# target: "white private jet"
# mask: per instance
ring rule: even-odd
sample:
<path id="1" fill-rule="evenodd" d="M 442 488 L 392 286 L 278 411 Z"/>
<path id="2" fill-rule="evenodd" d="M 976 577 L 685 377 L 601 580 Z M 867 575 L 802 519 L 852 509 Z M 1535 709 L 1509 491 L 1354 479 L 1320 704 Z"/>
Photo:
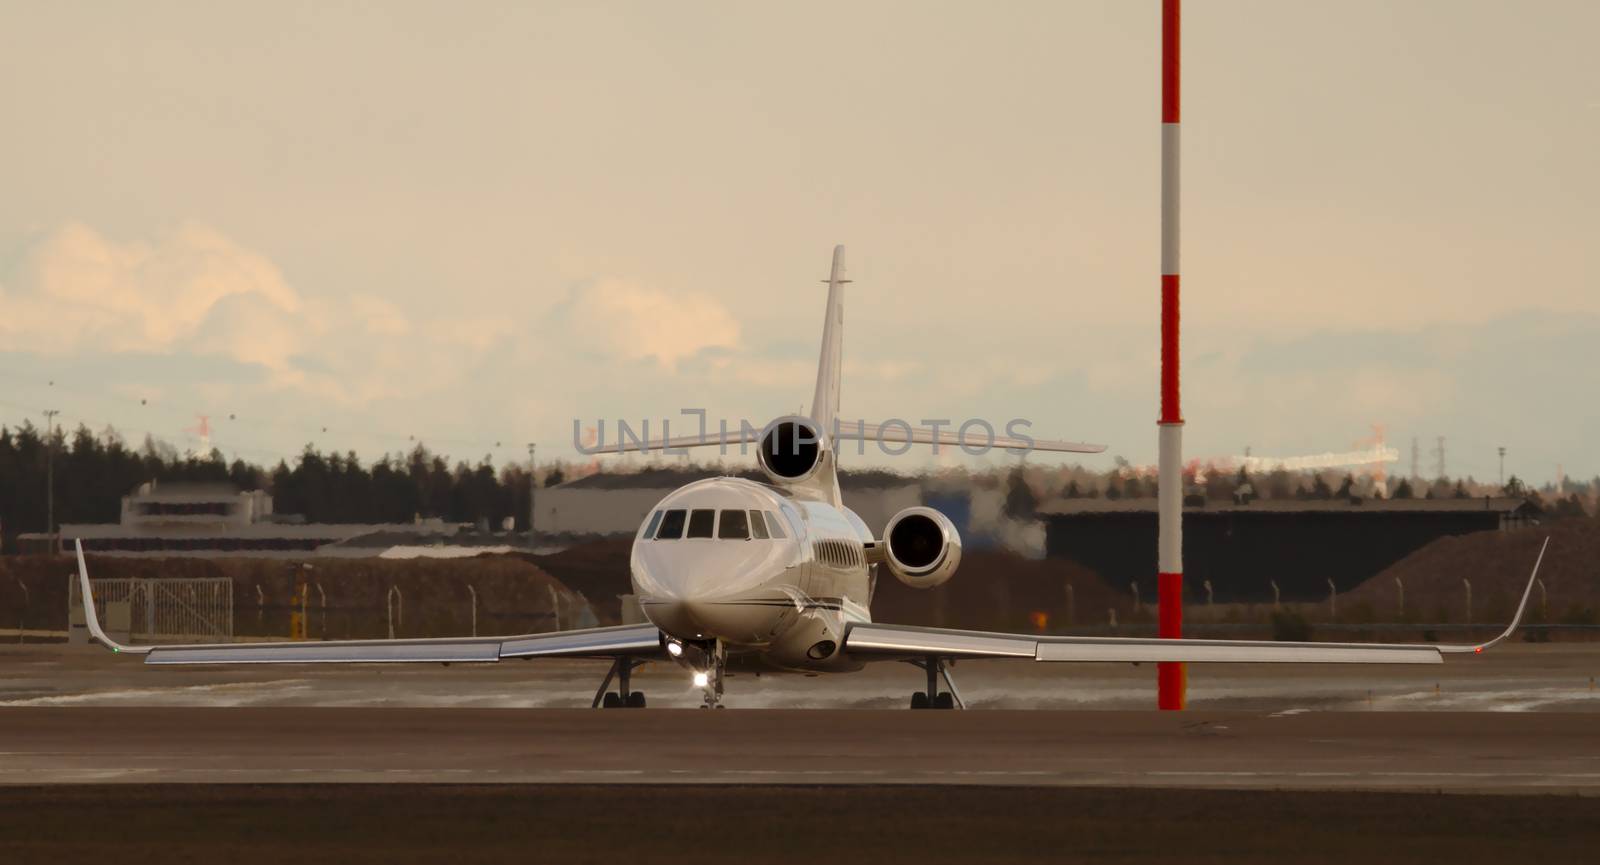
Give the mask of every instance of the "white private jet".
<path id="1" fill-rule="evenodd" d="M 958 658 L 1014 658 L 1041 662 L 1438 664 L 1445 654 L 1480 653 L 1509 636 L 1522 620 L 1544 547 L 1510 626 L 1492 641 L 1473 645 L 1309 643 L 1220 640 L 1053 636 L 969 631 L 874 623 L 868 610 L 880 568 L 914 588 L 931 588 L 951 579 L 961 559 L 961 541 L 953 524 L 935 509 L 913 506 L 891 517 L 880 540 L 840 500 L 836 444 L 845 439 L 1094 454 L 1104 446 L 886 424 L 838 421 L 843 315 L 844 249 L 834 249 L 812 416 L 781 417 L 759 430 L 620 442 L 594 449 L 613 453 L 759 443 L 757 460 L 769 483 L 726 477 L 697 481 L 672 492 L 653 508 L 635 537 L 630 562 L 632 585 L 649 623 L 518 636 L 196 645 L 122 645 L 110 639 L 98 622 L 81 541 L 76 546 L 88 627 L 96 641 L 121 654 L 142 655 L 146 664 L 491 663 L 513 658 L 593 658 L 613 661 L 592 702 L 595 707 L 644 707 L 646 695 L 630 688 L 630 671 L 650 660 L 671 660 L 687 669 L 704 692 L 704 706 L 720 708 L 728 665 L 808 673 L 854 671 L 873 661 L 907 661 L 926 671 L 926 689 L 910 696 L 912 709 L 965 707 L 948 668 Z"/>

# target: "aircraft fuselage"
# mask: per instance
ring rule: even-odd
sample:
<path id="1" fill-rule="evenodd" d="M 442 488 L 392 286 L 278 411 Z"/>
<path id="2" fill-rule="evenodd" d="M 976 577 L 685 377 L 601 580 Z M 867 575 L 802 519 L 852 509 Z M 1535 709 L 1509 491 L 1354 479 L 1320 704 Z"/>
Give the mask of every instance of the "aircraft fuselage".
<path id="1" fill-rule="evenodd" d="M 873 575 L 865 550 L 874 538 L 862 520 L 848 508 L 802 499 L 782 488 L 737 478 L 721 477 L 694 482 L 670 493 L 651 510 L 635 539 L 630 560 L 632 584 L 644 613 L 668 638 L 693 647 L 721 643 L 728 655 L 743 655 L 780 669 L 841 670 L 857 668 L 840 653 L 845 622 L 868 621 Z"/>

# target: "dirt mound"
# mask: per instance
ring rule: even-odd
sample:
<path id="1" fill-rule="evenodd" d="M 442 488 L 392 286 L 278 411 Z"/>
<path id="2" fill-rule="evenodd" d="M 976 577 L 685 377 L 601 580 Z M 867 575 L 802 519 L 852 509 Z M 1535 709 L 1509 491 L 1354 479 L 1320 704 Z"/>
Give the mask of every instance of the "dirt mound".
<path id="1" fill-rule="evenodd" d="M 1109 608 L 1117 608 L 1119 618 L 1126 622 L 1133 609 L 1130 596 L 1113 591 L 1096 572 L 1065 558 L 1034 560 L 1001 550 L 974 550 L 965 552 L 956 576 L 942 586 L 927 590 L 909 589 L 881 568 L 872 609 L 874 620 L 892 623 L 974 629 L 1030 632 L 1035 630 L 1034 614 L 1044 614 L 1046 630 L 1057 631 L 1077 626 L 1107 624 Z"/>
<path id="2" fill-rule="evenodd" d="M 629 564 L 633 538 L 609 538 L 582 543 L 555 554 L 525 557 L 531 562 L 586 598 L 599 617 L 608 622 L 620 621 L 620 595 L 632 592 Z"/>
<path id="3" fill-rule="evenodd" d="M 1340 598 L 1342 607 L 1371 606 L 1380 618 L 1447 623 L 1468 622 L 1466 579 L 1471 585 L 1471 622 L 1505 622 L 1512 616 L 1544 539 L 1550 537 L 1550 547 L 1539 572 L 1546 593 L 1536 585 L 1530 598 L 1529 621 L 1562 622 L 1572 624 L 1595 624 L 1600 606 L 1600 520 L 1575 520 L 1503 532 L 1485 532 L 1441 538 L 1413 553 Z M 1395 578 L 1403 584 L 1405 611 L 1399 614 L 1400 589 Z"/>

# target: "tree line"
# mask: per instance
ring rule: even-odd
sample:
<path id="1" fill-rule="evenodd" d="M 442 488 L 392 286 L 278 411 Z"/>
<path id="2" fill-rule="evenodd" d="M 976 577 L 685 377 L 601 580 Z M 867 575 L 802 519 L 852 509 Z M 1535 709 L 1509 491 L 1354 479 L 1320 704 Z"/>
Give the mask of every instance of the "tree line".
<path id="1" fill-rule="evenodd" d="M 404 523 L 419 517 L 437 517 L 449 522 L 484 524 L 496 529 L 509 517 L 517 530 L 527 530 L 529 492 L 535 480 L 526 465 L 512 464 L 496 468 L 487 457 L 476 464 L 452 461 L 420 444 L 407 453 L 389 454 L 367 465 L 354 453 L 323 452 L 308 444 L 297 459 L 266 467 L 239 459 L 229 460 L 217 449 L 205 454 L 185 453 L 147 436 L 139 446 L 131 446 L 110 428 L 97 435 L 83 425 L 70 433 L 57 429 L 51 436 L 27 422 L 16 428 L 0 427 L 0 530 L 5 550 L 15 550 L 17 534 L 47 531 L 50 479 L 53 472 L 54 524 L 118 522 L 122 498 L 146 483 L 227 483 L 241 490 L 267 489 L 272 493 L 275 514 L 302 514 L 307 522 Z M 562 481 L 558 467 L 541 473 L 546 484 Z"/>
<path id="2" fill-rule="evenodd" d="M 17 428 L 0 427 L 0 544 L 13 551 L 17 534 L 46 531 L 50 472 L 54 474 L 54 524 L 117 522 L 122 498 L 146 483 L 208 482 L 229 484 L 241 490 L 268 489 L 277 515 L 301 514 L 307 522 L 408 523 L 419 517 L 500 528 L 508 518 L 516 531 L 528 529 L 529 496 L 536 483 L 548 487 L 599 469 L 599 464 L 551 464 L 535 470 L 519 462 L 496 467 L 488 456 L 477 462 L 454 461 L 420 444 L 408 452 L 388 454 L 367 465 L 353 452 L 322 451 L 308 444 L 297 458 L 268 467 L 224 456 L 218 449 L 205 454 L 185 453 L 149 437 L 132 447 L 112 428 L 96 434 L 84 426 L 47 435 L 27 421 Z M 1531 497 L 1550 518 L 1582 517 L 1594 512 L 1600 479 L 1579 485 L 1584 492 L 1563 496 L 1552 490 L 1531 490 L 1514 476 L 1502 487 L 1464 479 L 1398 479 L 1384 494 L 1366 474 L 1273 471 L 1256 477 L 1241 471 L 1210 471 L 1201 479 L 1192 466 L 1185 473 L 1185 489 L 1216 501 L 1238 496 L 1269 499 L 1410 498 L 1455 498 L 1507 495 Z M 1113 468 L 1097 471 L 1078 466 L 1026 466 L 1008 471 L 1007 511 L 1015 515 L 1029 513 L 1035 503 L 1055 496 L 1135 498 L 1155 496 L 1155 479 L 1119 459 Z M 964 483 L 984 483 L 979 473 L 959 471 Z"/>

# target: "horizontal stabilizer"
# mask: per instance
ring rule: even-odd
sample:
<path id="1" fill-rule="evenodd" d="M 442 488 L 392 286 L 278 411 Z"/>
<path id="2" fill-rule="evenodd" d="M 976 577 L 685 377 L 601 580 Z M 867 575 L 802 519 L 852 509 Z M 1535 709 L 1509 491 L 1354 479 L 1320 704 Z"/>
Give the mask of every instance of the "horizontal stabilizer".
<path id="1" fill-rule="evenodd" d="M 992 428 L 983 428 L 978 425 L 969 425 L 964 429 L 937 429 L 900 423 L 877 424 L 852 421 L 838 423 L 837 439 L 842 440 L 863 440 L 871 442 L 929 444 L 939 446 L 962 447 L 974 453 L 989 449 L 1083 453 L 1100 453 L 1107 449 L 1105 445 L 995 434 Z"/>
<path id="2" fill-rule="evenodd" d="M 624 437 L 617 441 L 578 449 L 585 454 L 613 454 L 673 450 L 711 446 L 735 447 L 759 441 L 762 430 L 746 427 L 742 429 L 731 429 L 724 431 L 670 437 L 638 438 Z"/>
<path id="3" fill-rule="evenodd" d="M 1106 445 L 994 434 L 988 429 L 972 425 L 964 430 L 926 427 L 894 422 L 885 424 L 839 421 L 832 432 L 834 441 L 860 441 L 888 444 L 925 444 L 946 447 L 963 447 L 976 454 L 989 450 L 1100 453 L 1106 449 Z M 670 437 L 638 438 L 625 437 L 617 441 L 579 449 L 586 454 L 612 454 L 686 449 L 696 447 L 721 446 L 725 448 L 742 447 L 760 442 L 763 430 L 746 426 L 738 429 Z"/>

